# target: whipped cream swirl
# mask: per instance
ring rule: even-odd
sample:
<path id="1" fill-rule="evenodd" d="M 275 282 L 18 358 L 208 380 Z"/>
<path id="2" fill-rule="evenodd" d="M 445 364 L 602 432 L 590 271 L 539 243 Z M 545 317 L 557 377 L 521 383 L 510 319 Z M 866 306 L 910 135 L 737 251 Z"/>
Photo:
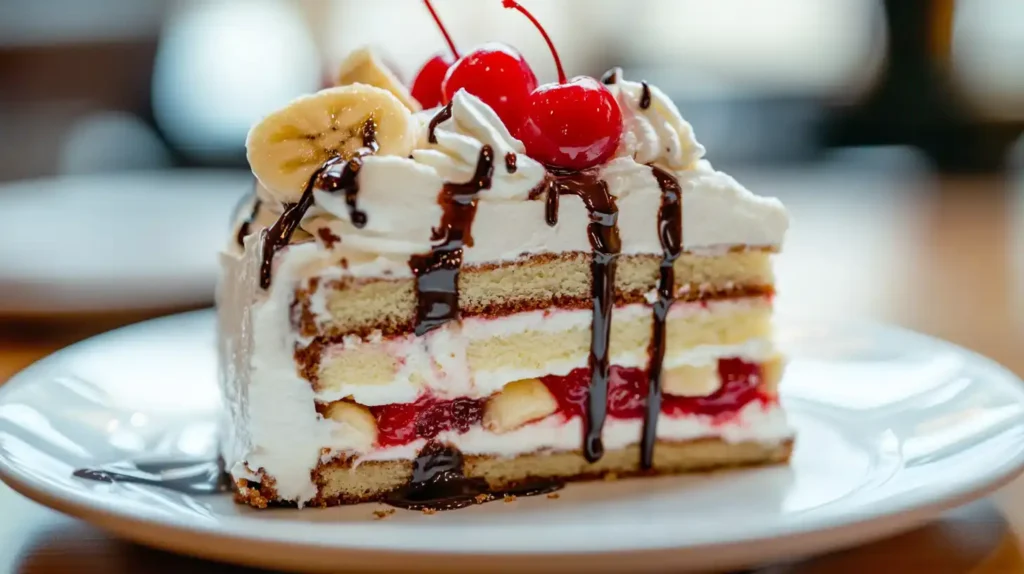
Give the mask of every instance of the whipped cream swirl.
<path id="1" fill-rule="evenodd" d="M 481 198 L 490 201 L 498 199 L 527 199 L 530 191 L 536 187 L 545 176 L 545 167 L 525 154 L 525 147 L 521 141 L 513 137 L 495 111 L 481 100 L 463 89 L 458 91 L 453 98 L 451 117 L 437 125 L 434 131 L 436 144 L 424 149 L 414 150 L 412 156 L 417 162 L 433 167 L 445 182 L 463 182 L 472 178 L 483 145 L 490 146 L 495 155 L 496 165 L 490 189 L 483 192 Z M 505 158 L 511 154 L 516 156 L 516 169 L 513 174 L 501 166 Z"/>
<path id="2" fill-rule="evenodd" d="M 467 92 L 461 90 L 453 97 L 451 117 L 434 126 L 434 143 L 429 143 L 429 122 L 440 110 L 418 112 L 419 142 L 411 157 L 368 156 L 358 176 L 358 208 L 369 216 L 361 229 L 352 224 L 344 195 L 314 190 L 315 204 L 302 223 L 303 230 L 349 264 L 345 276 L 410 277 L 409 256 L 429 252 L 433 246 L 432 235 L 444 212 L 437 201 L 445 183 L 461 183 L 472 179 L 483 146 L 492 148 L 495 158 L 491 187 L 480 192 L 473 230 L 474 244 L 464 250 L 465 264 L 515 260 L 528 254 L 590 251 L 587 233 L 588 214 L 579 198 L 563 197 L 557 226 L 546 225 L 543 201 L 530 201 L 529 194 L 546 178 L 545 166 L 525 154 L 525 148 L 487 104 Z M 624 112 L 625 132 L 617 157 L 597 169 L 618 204 L 622 254 L 661 253 L 657 221 L 661 192 L 648 164 L 655 164 L 675 175 L 683 190 L 683 244 L 687 252 L 719 251 L 735 245 L 779 247 L 789 223 L 786 211 L 778 200 L 758 197 L 730 177 L 711 168 L 691 128 L 665 94 L 656 87 L 623 80 L 619 72 L 609 86 Z M 255 227 L 262 227 L 281 206 L 265 200 Z M 516 170 L 506 169 L 506 156 L 514 155 Z"/>
<path id="3" fill-rule="evenodd" d="M 658 164 L 672 171 L 692 170 L 705 153 L 705 149 L 696 139 L 691 125 L 683 119 L 677 107 L 665 93 L 655 86 L 624 80 L 620 70 L 612 72 L 608 88 L 615 96 L 623 113 L 624 131 L 618 152 L 619 156 L 630 156 L 639 164 Z"/>

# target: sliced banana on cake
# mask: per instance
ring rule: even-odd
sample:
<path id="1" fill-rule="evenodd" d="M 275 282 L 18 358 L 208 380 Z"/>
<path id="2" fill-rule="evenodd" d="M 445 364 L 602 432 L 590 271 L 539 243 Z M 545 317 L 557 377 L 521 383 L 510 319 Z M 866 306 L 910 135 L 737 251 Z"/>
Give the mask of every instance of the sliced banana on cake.
<path id="1" fill-rule="evenodd" d="M 372 124 L 378 155 L 409 156 L 417 140 L 418 124 L 409 110 L 395 95 L 384 89 L 363 84 L 352 84 L 328 89 L 296 99 L 284 108 L 269 115 L 250 130 L 247 140 L 247 157 L 254 174 L 279 202 L 290 203 L 297 201 L 311 176 L 331 157 L 348 157 L 364 145 L 364 125 Z"/>
<path id="2" fill-rule="evenodd" d="M 696 366 L 690 365 L 682 365 L 672 369 L 665 369 L 662 374 L 662 390 L 669 395 L 687 397 L 697 397 L 708 396 L 717 391 L 721 383 L 716 363 L 705 365 Z"/>
<path id="3" fill-rule="evenodd" d="M 364 448 L 370 448 L 377 440 L 378 431 L 375 418 L 367 407 L 346 401 L 338 401 L 328 405 L 324 417 L 342 425 L 337 432 L 345 433 L 345 442 Z"/>
<path id="4" fill-rule="evenodd" d="M 483 417 L 483 426 L 494 433 L 502 433 L 514 430 L 525 424 L 548 416 L 556 412 L 558 407 L 557 401 L 544 384 L 539 379 L 523 379 L 506 384 L 502 390 L 487 401 Z"/>
<path id="5" fill-rule="evenodd" d="M 412 95 L 409 90 L 369 47 L 363 47 L 352 52 L 341 64 L 336 81 L 337 85 L 342 86 L 356 83 L 360 83 L 380 88 L 389 91 L 394 95 L 413 112 L 418 112 L 423 108 Z"/>

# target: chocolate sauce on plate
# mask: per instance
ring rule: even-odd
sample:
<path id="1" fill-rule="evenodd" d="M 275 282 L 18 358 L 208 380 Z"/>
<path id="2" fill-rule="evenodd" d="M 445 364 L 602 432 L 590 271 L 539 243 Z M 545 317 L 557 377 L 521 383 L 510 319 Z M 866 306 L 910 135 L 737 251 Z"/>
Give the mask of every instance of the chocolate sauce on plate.
<path id="1" fill-rule="evenodd" d="M 262 258 L 260 272 L 260 284 L 263 289 L 269 288 L 271 281 L 273 258 L 277 251 L 288 244 L 295 230 L 308 210 L 314 203 L 313 189 L 319 188 L 329 192 L 343 191 L 351 220 L 356 227 L 363 227 L 366 223 L 366 214 L 358 209 L 357 200 L 359 189 L 357 176 L 365 157 L 377 152 L 375 124 L 371 118 L 362 125 L 362 146 L 348 159 L 338 156 L 326 160 L 310 177 L 298 202 L 289 205 L 275 223 L 268 229 L 263 232 Z"/>
<path id="2" fill-rule="evenodd" d="M 561 481 L 549 480 L 534 480 L 506 490 L 493 491 L 483 478 L 468 478 L 463 473 L 463 457 L 457 449 L 434 442 L 426 444 L 413 463 L 413 476 L 409 484 L 389 494 L 384 502 L 396 507 L 413 510 L 451 510 L 491 501 L 508 496 L 529 496 L 545 494 L 561 489 L 564 485 Z"/>
<path id="3" fill-rule="evenodd" d="M 409 263 L 416 280 L 417 302 L 417 313 L 415 331 L 418 336 L 425 334 L 459 317 L 458 275 L 462 264 L 463 246 L 473 246 L 471 228 L 477 209 L 479 191 L 491 188 L 494 166 L 494 152 L 490 146 L 484 145 L 481 149 L 473 177 L 465 183 L 445 183 L 438 197 L 438 202 L 443 209 L 440 225 L 433 230 L 432 240 L 439 243 L 427 254 L 413 255 Z"/>
<path id="4" fill-rule="evenodd" d="M 559 195 L 576 195 L 581 199 L 589 214 L 588 234 L 592 249 L 591 265 L 593 313 L 591 344 L 588 362 L 591 378 L 587 407 L 585 413 L 583 450 L 585 458 L 592 463 L 599 460 L 604 452 L 601 435 L 607 411 L 607 393 L 610 370 L 608 350 L 615 293 L 614 288 L 616 265 L 621 246 L 617 225 L 618 209 L 605 181 L 600 179 L 595 169 L 581 171 L 551 171 L 543 183 L 531 192 L 530 197 L 534 199 L 544 195 L 546 203 L 546 222 L 553 227 L 558 221 Z"/>
<path id="5" fill-rule="evenodd" d="M 74 470 L 73 476 L 85 479 L 109 483 L 129 483 L 160 487 L 191 495 L 204 495 L 230 491 L 230 482 L 221 462 L 217 461 L 192 461 L 140 462 L 124 461 L 98 467 Z"/>

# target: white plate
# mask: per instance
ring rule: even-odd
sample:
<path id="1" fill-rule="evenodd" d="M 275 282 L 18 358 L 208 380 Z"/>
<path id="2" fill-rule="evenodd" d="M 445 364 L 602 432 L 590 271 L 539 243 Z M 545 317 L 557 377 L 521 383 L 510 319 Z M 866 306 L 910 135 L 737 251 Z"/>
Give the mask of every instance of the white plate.
<path id="1" fill-rule="evenodd" d="M 1024 465 L 1024 385 L 994 363 L 953 345 L 894 328 L 868 325 L 785 324 L 780 337 L 792 360 L 783 383 L 784 401 L 800 434 L 791 466 L 686 477 L 667 477 L 569 485 L 558 500 L 536 497 L 429 515 L 400 510 L 385 521 L 373 521 L 374 505 L 327 509 L 257 511 L 234 504 L 228 495 L 193 497 L 147 486 L 91 482 L 71 477 L 74 468 L 130 458 L 203 457 L 213 452 L 216 404 L 213 314 L 205 310 L 140 324 L 73 346 L 29 368 L 0 389 L 0 477 L 31 498 L 145 544 L 206 557 L 269 567 L 319 569 L 402 569 L 613 571 L 734 567 L 835 549 L 903 531 L 995 488 L 1014 477 Z"/>
<path id="2" fill-rule="evenodd" d="M 21 181 L 0 186 L 0 235 L 5 243 L 0 252 L 0 315 L 32 315 L 155 309 L 211 303 L 217 268 L 217 254 L 228 238 L 232 210 L 243 194 L 252 189 L 252 176 L 242 171 L 179 170 L 152 172 L 132 172 Z"/>

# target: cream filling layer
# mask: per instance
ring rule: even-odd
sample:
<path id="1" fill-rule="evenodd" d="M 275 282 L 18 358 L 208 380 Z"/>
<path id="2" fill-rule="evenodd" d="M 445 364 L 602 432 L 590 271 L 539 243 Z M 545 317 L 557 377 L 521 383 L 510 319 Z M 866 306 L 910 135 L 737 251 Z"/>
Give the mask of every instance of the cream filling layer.
<path id="1" fill-rule="evenodd" d="M 553 452 L 579 450 L 582 438 L 582 420 L 577 417 L 567 421 L 560 415 L 554 415 L 506 433 L 498 434 L 477 426 L 464 433 L 449 431 L 440 434 L 435 440 L 457 447 L 463 454 L 511 457 L 541 451 Z M 658 423 L 657 438 L 669 441 L 684 441 L 705 438 L 718 438 L 728 443 L 752 442 L 776 443 L 790 439 L 794 433 L 781 407 L 776 404 L 767 406 L 755 401 L 745 406 L 728 422 L 722 423 L 707 415 L 689 415 L 681 417 L 661 416 Z M 612 418 L 605 422 L 602 437 L 606 450 L 615 450 L 638 444 L 641 438 L 643 419 L 624 420 Z M 426 439 L 418 439 L 405 445 L 378 449 L 358 455 L 355 462 L 414 459 L 426 443 Z M 339 455 L 354 453 L 335 451 L 321 458 L 325 462 Z"/>
<path id="2" fill-rule="evenodd" d="M 592 321 L 592 310 L 531 311 L 494 319 L 470 318 L 459 323 L 451 323 L 422 337 L 410 336 L 392 339 L 350 337 L 326 349 L 321 364 L 321 384 L 315 398 L 324 403 L 348 398 L 366 406 L 413 402 L 426 392 L 443 399 L 462 397 L 479 398 L 490 396 L 511 381 L 544 376 L 563 376 L 578 368 L 587 367 L 588 353 L 582 348 L 541 361 L 515 360 L 516 344 L 508 345 L 517 336 L 552 336 L 589 331 Z M 703 366 L 724 358 L 739 358 L 752 362 L 762 362 L 777 354 L 768 337 L 753 337 L 734 344 L 679 345 L 672 340 L 670 332 L 663 368 L 671 369 L 686 365 Z M 703 324 L 713 317 L 722 318 L 770 308 L 770 303 L 762 297 L 701 303 L 678 302 L 670 311 L 668 321 L 692 319 Z M 649 357 L 645 341 L 626 347 L 617 346 L 614 331 L 610 363 L 627 368 L 647 368 Z M 612 326 L 651 319 L 652 309 L 647 305 L 633 304 L 615 308 Z M 521 350 L 528 358 L 538 354 L 525 347 Z M 487 353 L 500 354 L 507 359 L 499 360 Z M 367 385 L 372 380 L 385 382 Z M 650 328 L 643 326 L 645 336 Z"/>

